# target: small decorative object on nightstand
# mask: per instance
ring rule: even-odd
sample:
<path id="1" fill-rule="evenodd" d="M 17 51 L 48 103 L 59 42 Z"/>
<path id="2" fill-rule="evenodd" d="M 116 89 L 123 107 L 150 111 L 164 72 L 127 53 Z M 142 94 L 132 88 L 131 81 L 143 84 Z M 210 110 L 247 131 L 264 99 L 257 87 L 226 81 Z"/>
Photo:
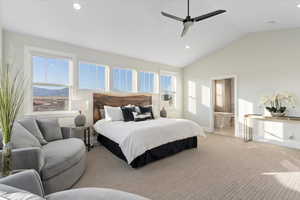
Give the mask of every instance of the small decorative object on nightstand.
<path id="1" fill-rule="evenodd" d="M 168 107 L 173 104 L 173 97 L 170 93 L 169 95 L 167 92 L 161 96 L 161 99 L 163 103 L 163 106 L 160 112 L 160 117 L 165 118 L 167 118 L 167 112 L 165 108 L 166 107 Z"/>
<path id="2" fill-rule="evenodd" d="M 74 124 L 78 127 L 80 127 L 84 126 L 86 122 L 86 118 L 85 115 L 82 114 L 82 111 L 84 111 L 88 110 L 88 101 L 82 100 L 73 100 L 72 103 L 72 110 L 79 110 L 79 115 L 76 116 L 74 120 Z"/>
<path id="3" fill-rule="evenodd" d="M 86 122 L 86 118 L 84 114 L 83 116 L 81 109 L 79 112 L 79 115 L 76 116 L 74 120 L 75 125 L 78 127 L 84 126 Z"/>
<path id="4" fill-rule="evenodd" d="M 167 118 L 167 112 L 163 106 L 162 109 L 160 112 L 160 117 L 165 118 Z"/>

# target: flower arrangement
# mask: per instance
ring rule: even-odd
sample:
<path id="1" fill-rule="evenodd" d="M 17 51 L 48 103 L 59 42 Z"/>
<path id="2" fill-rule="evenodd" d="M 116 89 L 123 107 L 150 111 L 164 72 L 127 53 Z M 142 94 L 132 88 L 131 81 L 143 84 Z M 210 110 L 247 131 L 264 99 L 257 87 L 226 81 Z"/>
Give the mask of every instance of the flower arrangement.
<path id="1" fill-rule="evenodd" d="M 261 105 L 265 106 L 265 109 L 269 111 L 273 117 L 281 117 L 286 115 L 287 110 L 291 108 L 295 108 L 296 104 L 296 97 L 289 93 L 285 92 L 283 93 L 276 93 L 275 95 L 269 96 L 265 96 L 261 98 Z"/>

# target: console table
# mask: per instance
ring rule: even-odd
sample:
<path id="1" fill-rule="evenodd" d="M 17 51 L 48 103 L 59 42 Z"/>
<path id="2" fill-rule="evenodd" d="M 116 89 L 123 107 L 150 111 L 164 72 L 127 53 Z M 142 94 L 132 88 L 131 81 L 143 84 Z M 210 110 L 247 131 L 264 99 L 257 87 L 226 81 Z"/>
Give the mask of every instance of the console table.
<path id="1" fill-rule="evenodd" d="M 253 132 L 251 128 L 250 128 L 248 124 L 249 124 L 249 120 L 257 120 L 264 121 L 281 122 L 291 122 L 300 123 L 300 117 L 287 116 L 285 117 L 277 117 L 265 116 L 257 114 L 246 114 L 248 115 L 244 115 L 244 141 L 247 142 L 252 141 L 253 139 Z"/>

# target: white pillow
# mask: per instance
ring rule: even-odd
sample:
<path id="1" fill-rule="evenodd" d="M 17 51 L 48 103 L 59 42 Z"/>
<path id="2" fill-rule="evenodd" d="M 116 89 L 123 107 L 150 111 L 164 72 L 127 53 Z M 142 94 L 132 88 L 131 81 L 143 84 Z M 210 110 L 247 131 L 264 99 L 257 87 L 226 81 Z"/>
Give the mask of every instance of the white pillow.
<path id="1" fill-rule="evenodd" d="M 105 114 L 105 120 L 112 121 L 124 121 L 123 114 L 121 108 L 119 107 L 104 106 Z"/>

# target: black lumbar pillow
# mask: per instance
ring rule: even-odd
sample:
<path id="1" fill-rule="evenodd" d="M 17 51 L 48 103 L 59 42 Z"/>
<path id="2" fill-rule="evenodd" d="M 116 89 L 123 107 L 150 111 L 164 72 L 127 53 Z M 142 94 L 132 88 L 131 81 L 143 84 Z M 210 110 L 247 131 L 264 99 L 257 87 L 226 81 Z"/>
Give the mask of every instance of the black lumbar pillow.
<path id="1" fill-rule="evenodd" d="M 154 119 L 153 111 L 152 106 L 139 106 L 141 114 L 143 114 L 150 113 L 151 115 L 151 119 Z"/>
<path id="2" fill-rule="evenodd" d="M 125 106 L 121 107 L 121 108 L 123 116 L 125 122 L 134 121 L 133 111 L 134 113 L 135 111 L 135 107 L 130 107 Z"/>
<path id="3" fill-rule="evenodd" d="M 132 113 L 134 117 L 134 121 L 137 122 L 144 121 L 148 120 L 153 119 L 152 116 L 153 115 L 149 112 L 144 113 L 132 112 Z"/>

